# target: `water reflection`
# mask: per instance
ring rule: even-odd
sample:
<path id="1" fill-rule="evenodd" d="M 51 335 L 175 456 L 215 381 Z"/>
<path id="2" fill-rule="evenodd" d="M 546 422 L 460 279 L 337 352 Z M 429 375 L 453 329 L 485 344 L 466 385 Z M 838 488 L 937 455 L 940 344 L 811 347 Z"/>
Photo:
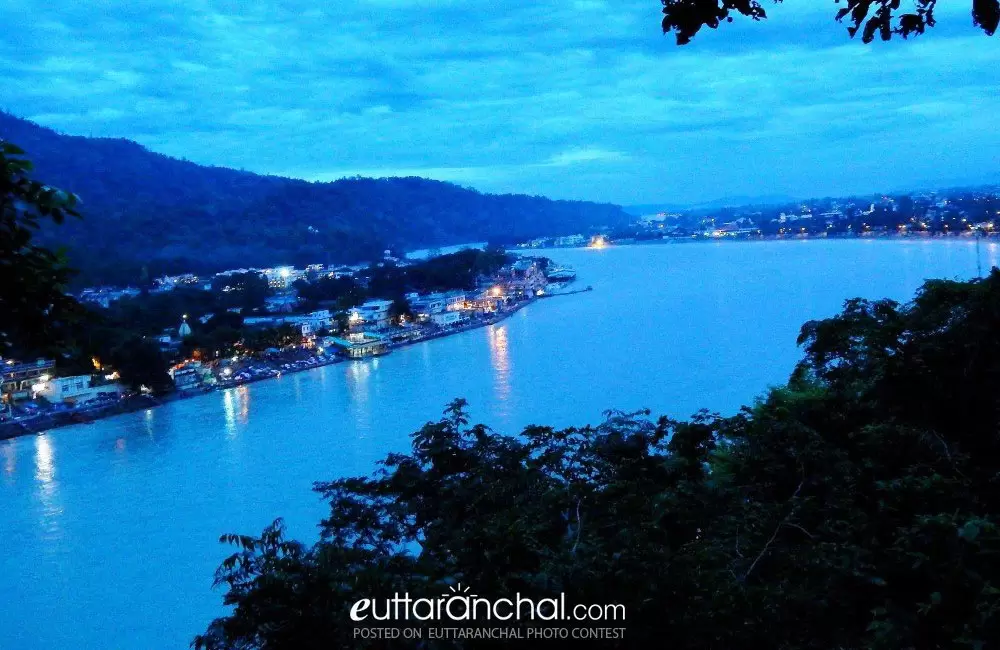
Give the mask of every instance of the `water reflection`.
<path id="1" fill-rule="evenodd" d="M 51 441 L 47 435 L 40 435 L 36 437 L 36 455 L 35 459 L 36 463 L 36 468 L 35 477 L 44 487 L 53 485 L 55 476 L 54 461 L 54 456 Z"/>
<path id="2" fill-rule="evenodd" d="M 985 261 L 987 262 L 983 270 L 985 275 L 994 268 L 1000 267 L 1000 245 L 994 243 L 990 243 L 985 248 Z"/>
<path id="3" fill-rule="evenodd" d="M 370 429 L 371 410 L 369 405 L 370 395 L 370 378 L 374 363 L 378 359 L 371 361 L 349 361 L 346 365 L 347 390 L 350 397 L 350 406 L 353 413 L 359 437 L 363 438 Z"/>
<path id="4" fill-rule="evenodd" d="M 13 442 L 9 441 L 1 443 L 3 451 L 4 461 L 4 469 L 7 476 L 12 478 L 16 467 L 16 455 Z"/>
<path id="5" fill-rule="evenodd" d="M 231 437 L 235 437 L 237 433 L 237 424 L 246 425 L 249 421 L 250 391 L 246 385 L 242 385 L 238 387 L 227 389 L 223 392 L 223 404 L 226 436 Z"/>
<path id="6" fill-rule="evenodd" d="M 187 647 L 191 637 L 222 612 L 219 593 L 210 589 L 212 572 L 228 551 L 216 542 L 221 532 L 255 532 L 279 515 L 287 517 L 294 537 L 307 539 L 315 534 L 314 522 L 330 513 L 308 489 L 313 481 L 368 474 L 386 453 L 408 449 L 408 433 L 439 415 L 446 399 L 469 396 L 475 419 L 513 433 L 534 422 L 562 427 L 599 421 L 604 408 L 646 408 L 682 419 L 703 406 L 729 415 L 769 384 L 784 382 L 802 353 L 794 344 L 801 322 L 834 314 L 851 296 L 908 300 L 923 277 L 971 277 L 976 270 L 974 245 L 841 242 L 797 244 L 766 242 L 720 246 L 668 245 L 551 252 L 552 257 L 575 267 L 594 293 L 548 300 L 524 310 L 498 326 L 419 345 L 372 362 L 357 361 L 330 366 L 326 390 L 314 378 L 300 386 L 308 401 L 297 405 L 291 377 L 253 384 L 253 421 L 244 426 L 251 405 L 236 391 L 171 402 L 162 407 L 0 444 L 0 498 L 0 540 L 7 542 L 0 556 L 0 646 L 29 650 L 102 647 L 125 620 L 131 647 L 155 650 Z M 717 276 L 729 289 L 728 321 L 720 324 L 714 296 L 704 290 L 704 276 Z M 149 589 L 150 559 L 158 557 L 175 569 L 157 574 L 157 589 Z M 983 270 L 1000 253 L 1000 248 L 983 242 Z M 124 434 L 128 450 L 117 463 L 112 444 Z M 144 616 L 135 616 L 135 603 L 142 601 Z M 621 356 L 630 351 L 638 352 L 624 364 Z"/>
<path id="7" fill-rule="evenodd" d="M 144 415 L 144 426 L 147 436 L 152 440 L 154 436 L 154 432 L 155 410 L 150 408 L 145 410 Z"/>
<path id="8" fill-rule="evenodd" d="M 54 451 L 51 439 L 48 435 L 40 435 L 35 438 L 35 477 L 39 485 L 39 498 L 42 504 L 42 515 L 41 528 L 47 533 L 57 538 L 60 534 L 59 518 L 62 514 L 62 508 L 59 501 L 58 484 L 56 480 Z"/>
<path id="9" fill-rule="evenodd" d="M 507 333 L 507 327 L 503 325 L 490 325 L 488 337 L 491 361 L 494 372 L 494 386 L 498 400 L 502 403 L 507 401 L 510 395 L 510 363 Z"/>
<path id="10" fill-rule="evenodd" d="M 235 389 L 230 388 L 223 391 L 223 401 L 225 428 L 227 437 L 234 437 L 236 434 L 236 406 Z"/>
<path id="11" fill-rule="evenodd" d="M 236 393 L 238 400 L 238 409 L 239 423 L 245 425 L 249 422 L 250 395 L 251 395 L 249 388 L 244 385 L 236 388 Z"/>

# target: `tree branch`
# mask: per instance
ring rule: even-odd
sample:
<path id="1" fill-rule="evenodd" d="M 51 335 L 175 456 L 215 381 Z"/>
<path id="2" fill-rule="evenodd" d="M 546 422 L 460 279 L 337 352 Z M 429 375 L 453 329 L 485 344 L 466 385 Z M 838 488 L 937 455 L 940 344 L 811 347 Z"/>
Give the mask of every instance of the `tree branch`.
<path id="1" fill-rule="evenodd" d="M 786 524 L 796 509 L 794 504 L 789 512 L 776 527 L 769 539 L 762 550 L 754 560 L 744 575 L 742 580 L 745 582 L 754 569 L 773 544 L 782 526 Z M 790 503 L 798 496 L 804 484 L 805 478 L 799 484 L 789 500 Z"/>

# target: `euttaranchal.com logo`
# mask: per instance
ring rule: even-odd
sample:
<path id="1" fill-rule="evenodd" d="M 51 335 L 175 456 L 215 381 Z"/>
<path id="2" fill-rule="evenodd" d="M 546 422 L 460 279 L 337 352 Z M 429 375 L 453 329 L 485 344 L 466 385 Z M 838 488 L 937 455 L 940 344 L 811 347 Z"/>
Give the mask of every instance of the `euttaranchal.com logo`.
<path id="1" fill-rule="evenodd" d="M 355 637 L 423 638 L 425 631 L 433 638 L 624 638 L 625 605 L 619 604 L 569 604 L 565 592 L 556 597 L 533 599 L 517 593 L 512 597 L 488 598 L 472 593 L 470 588 L 459 583 L 438 597 L 413 597 L 408 592 L 385 598 L 362 598 L 354 602 L 350 610 L 350 617 L 356 624 Z M 617 625 L 617 627 L 587 627 L 596 623 Z M 416 624 L 421 627 L 405 627 Z"/>

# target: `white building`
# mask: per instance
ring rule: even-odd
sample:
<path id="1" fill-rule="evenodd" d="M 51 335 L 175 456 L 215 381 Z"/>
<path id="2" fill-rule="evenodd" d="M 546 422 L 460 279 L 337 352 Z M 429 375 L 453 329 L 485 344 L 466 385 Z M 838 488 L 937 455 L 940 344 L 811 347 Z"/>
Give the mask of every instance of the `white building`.
<path id="1" fill-rule="evenodd" d="M 463 310 L 466 300 L 466 294 L 461 291 L 452 291 L 450 292 L 429 294 L 408 299 L 412 310 L 417 319 L 421 321 L 432 320 L 432 316 L 446 312 Z"/>
<path id="2" fill-rule="evenodd" d="M 458 324 L 466 320 L 465 312 L 460 311 L 445 311 L 441 312 L 430 314 L 430 321 L 439 326 L 446 326 Z"/>
<path id="3" fill-rule="evenodd" d="M 560 237 L 553 240 L 553 245 L 557 247 L 580 247 L 586 245 L 587 239 L 584 235 L 580 234 Z"/>
<path id="4" fill-rule="evenodd" d="M 390 315 L 390 310 L 394 301 L 388 300 L 369 300 L 361 305 L 350 310 L 349 317 L 349 321 L 352 326 L 362 325 L 372 327 L 383 327 L 389 325 Z"/>
<path id="5" fill-rule="evenodd" d="M 74 404 L 84 404 L 95 400 L 105 395 L 117 399 L 121 394 L 122 390 L 120 385 L 114 382 L 106 383 L 96 383 L 90 375 L 74 376 L 53 378 L 32 388 L 36 397 L 41 396 L 53 403 L 66 402 Z"/>
<path id="6" fill-rule="evenodd" d="M 308 314 L 287 316 L 284 318 L 284 322 L 290 324 L 300 326 L 303 336 L 308 336 L 322 329 L 331 327 L 332 321 L 332 313 L 328 310 L 318 310 Z"/>

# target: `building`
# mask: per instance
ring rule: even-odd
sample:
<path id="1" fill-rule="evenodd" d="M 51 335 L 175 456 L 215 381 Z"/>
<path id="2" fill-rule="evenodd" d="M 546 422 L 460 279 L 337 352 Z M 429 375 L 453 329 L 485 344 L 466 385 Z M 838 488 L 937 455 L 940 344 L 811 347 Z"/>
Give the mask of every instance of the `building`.
<path id="1" fill-rule="evenodd" d="M 299 302 L 298 296 L 293 292 L 289 292 L 266 297 L 264 305 L 265 309 L 271 312 L 291 312 Z"/>
<path id="2" fill-rule="evenodd" d="M 508 304 L 509 296 L 499 284 L 485 289 L 476 294 L 474 298 L 466 302 L 466 308 L 480 313 L 487 314 L 493 313 Z"/>
<path id="3" fill-rule="evenodd" d="M 581 247 L 587 244 L 587 238 L 581 234 L 574 235 L 555 238 L 552 243 L 553 246 L 558 247 Z"/>
<path id="4" fill-rule="evenodd" d="M 102 377 L 96 377 L 88 375 L 74 376 L 53 378 L 34 386 L 33 391 L 35 397 L 43 397 L 51 403 L 66 403 L 74 405 L 86 404 L 101 399 L 118 399 L 123 392 L 120 384 Z"/>
<path id="5" fill-rule="evenodd" d="M 300 327 L 302 332 L 303 336 L 309 336 L 320 330 L 330 328 L 332 321 L 332 313 L 325 309 L 312 312 L 308 314 L 286 316 L 283 322 Z"/>
<path id="6" fill-rule="evenodd" d="M 327 308 L 304 314 L 274 315 L 245 317 L 243 322 L 246 327 L 274 327 L 285 324 L 292 325 L 300 328 L 305 337 L 322 329 L 331 327 L 332 321 L 332 314 Z"/>
<path id="7" fill-rule="evenodd" d="M 292 268 L 293 267 L 280 267 L 278 268 L 263 269 L 263 274 L 268 282 L 268 286 L 273 289 L 283 290 L 288 288 L 296 281 L 304 277 L 305 271 Z"/>
<path id="8" fill-rule="evenodd" d="M 369 332 L 356 332 L 349 335 L 345 338 L 331 337 L 324 338 L 325 342 L 342 350 L 348 358 L 357 359 L 385 354 L 388 352 L 388 340 L 381 335 Z"/>
<path id="9" fill-rule="evenodd" d="M 274 327 L 284 322 L 284 317 L 272 315 L 266 316 L 259 316 L 245 317 L 243 322 L 245 327 Z"/>
<path id="10" fill-rule="evenodd" d="M 452 310 L 450 311 L 445 311 L 432 314 L 429 316 L 430 321 L 439 326 L 449 326 L 456 325 L 466 320 L 467 317 L 464 311 Z"/>
<path id="11" fill-rule="evenodd" d="M 509 292 L 515 295 L 534 295 L 545 287 L 548 281 L 536 259 L 524 258 L 513 263 L 510 268 L 507 283 Z"/>
<path id="12" fill-rule="evenodd" d="M 378 328 L 389 326 L 390 316 L 390 311 L 393 304 L 392 300 L 369 300 L 361 305 L 350 310 L 349 317 L 349 323 L 353 326 L 360 326 Z"/>
<path id="13" fill-rule="evenodd" d="M 202 392 L 210 389 L 217 381 L 211 370 L 199 361 L 189 361 L 170 368 L 169 373 L 174 382 L 176 390 L 180 393 Z"/>
<path id="14" fill-rule="evenodd" d="M 465 308 L 466 300 L 466 294 L 462 291 L 453 291 L 449 292 L 428 294 L 414 297 L 408 295 L 408 299 L 412 312 L 417 320 L 422 322 L 433 320 L 433 316 L 452 311 L 460 311 Z"/>
<path id="15" fill-rule="evenodd" d="M 140 295 L 141 291 L 132 287 L 128 287 L 121 289 L 117 288 L 100 287 L 84 289 L 77 298 L 82 302 L 96 304 L 107 309 L 113 303 L 124 298 L 134 297 Z"/>
<path id="16" fill-rule="evenodd" d="M 32 398 L 32 386 L 47 381 L 54 373 L 55 361 L 47 359 L 38 359 L 33 362 L 19 362 L 12 360 L 2 361 L 0 367 L 2 374 L 0 378 L 0 398 L 4 402 Z"/>

